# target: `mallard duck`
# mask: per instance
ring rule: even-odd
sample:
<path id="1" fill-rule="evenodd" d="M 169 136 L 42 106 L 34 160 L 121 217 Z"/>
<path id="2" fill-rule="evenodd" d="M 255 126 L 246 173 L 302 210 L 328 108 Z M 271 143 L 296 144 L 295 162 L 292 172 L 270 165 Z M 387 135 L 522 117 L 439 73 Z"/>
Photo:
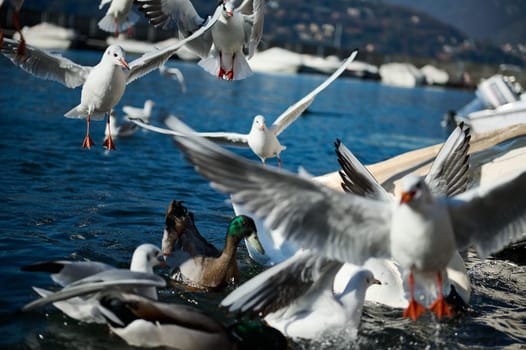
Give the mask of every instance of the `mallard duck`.
<path id="1" fill-rule="evenodd" d="M 236 216 L 229 223 L 226 235 L 224 248 L 222 253 L 202 236 L 195 225 L 193 214 L 189 212 L 180 201 L 173 200 L 168 207 L 165 218 L 165 228 L 162 241 L 162 250 L 167 257 L 167 261 L 170 266 L 177 267 L 179 271 L 175 275 L 174 279 L 178 280 L 189 286 L 202 289 L 217 288 L 239 280 L 239 271 L 235 255 L 239 244 L 246 237 L 262 254 L 264 251 L 257 237 L 257 232 L 254 222 L 250 217 L 243 215 Z"/>
<path id="2" fill-rule="evenodd" d="M 180 350 L 219 349 L 287 349 L 287 339 L 277 330 L 266 325 L 260 321 L 240 321 L 227 327 L 220 322 L 194 307 L 187 305 L 159 302 L 135 294 L 115 292 L 116 291 L 101 295 L 100 303 L 104 310 L 104 314 L 112 332 L 116 334 L 132 346 L 147 347 L 163 347 L 176 348 Z"/>

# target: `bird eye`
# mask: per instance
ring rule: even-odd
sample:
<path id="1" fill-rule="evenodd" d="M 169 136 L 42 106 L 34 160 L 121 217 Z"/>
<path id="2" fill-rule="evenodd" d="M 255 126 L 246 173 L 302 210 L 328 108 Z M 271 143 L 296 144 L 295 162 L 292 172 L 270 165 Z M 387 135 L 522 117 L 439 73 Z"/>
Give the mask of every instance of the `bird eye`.
<path id="1" fill-rule="evenodd" d="M 115 56 L 113 57 L 117 57 L 118 56 L 117 53 L 112 54 Z"/>

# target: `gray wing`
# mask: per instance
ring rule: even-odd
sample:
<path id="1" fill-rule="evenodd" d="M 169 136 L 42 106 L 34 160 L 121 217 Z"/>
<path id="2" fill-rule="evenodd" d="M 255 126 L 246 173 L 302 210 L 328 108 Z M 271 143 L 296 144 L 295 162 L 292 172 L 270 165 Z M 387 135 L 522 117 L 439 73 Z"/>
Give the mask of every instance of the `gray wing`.
<path id="1" fill-rule="evenodd" d="M 508 181 L 502 182 L 491 187 L 477 188 L 468 191 L 447 201 L 458 248 L 462 249 L 473 244 L 482 258 L 501 249 L 508 244 L 524 236 L 526 232 L 526 172 L 523 173 Z"/>
<path id="2" fill-rule="evenodd" d="M 17 54 L 17 50 L 19 42 L 15 40 L 4 38 L 3 45 L 0 50 L 1 53 L 8 58 L 17 66 L 31 74 L 42 79 L 57 81 L 69 88 L 74 88 L 83 84 L 92 67 L 82 66 L 66 58 L 59 55 L 54 55 L 29 45 L 26 45 L 26 51 L 25 55 L 21 56 Z"/>
<path id="3" fill-rule="evenodd" d="M 196 132 L 195 134 L 201 137 L 203 137 L 217 143 L 230 146 L 248 147 L 248 135 L 244 134 L 237 133 L 215 132 Z M 167 135 L 176 136 L 182 136 L 182 134 L 176 131 L 169 129 L 162 128 L 145 123 L 138 119 L 130 118 L 130 121 L 145 129 L 159 133 Z M 174 116 L 170 116 L 169 118 L 173 120 Z"/>
<path id="4" fill-rule="evenodd" d="M 244 315 L 246 314 L 264 316 L 289 305 L 307 292 L 322 276 L 327 270 L 334 270 L 338 271 L 341 267 L 342 263 L 324 258 L 308 252 L 301 252 L 279 264 L 272 267 L 257 275 L 240 286 L 223 299 L 220 305 L 228 308 L 229 311 L 238 315 Z M 331 288 L 333 281 L 326 281 Z"/>
<path id="5" fill-rule="evenodd" d="M 360 264 L 371 256 L 389 256 L 389 231 L 391 216 L 391 208 L 389 204 L 335 191 L 318 183 L 311 179 L 297 176 L 284 170 L 279 171 L 245 159 L 226 150 L 205 139 L 192 134 L 192 130 L 180 121 L 175 131 L 187 135 L 174 137 L 177 144 L 198 172 L 209 180 L 214 188 L 224 193 L 231 194 L 233 202 L 240 204 L 257 218 L 262 220 L 268 229 L 280 231 L 285 239 L 290 239 L 307 249 L 311 249 L 323 256 L 337 260 Z"/>
<path id="6" fill-rule="evenodd" d="M 248 60 L 253 56 L 262 37 L 264 21 L 264 14 L 265 0 L 245 0 L 237 9 L 240 13 L 244 15 L 245 25 L 245 36 L 248 43 Z"/>
<path id="7" fill-rule="evenodd" d="M 129 64 L 130 69 L 128 72 L 127 84 L 158 68 L 166 63 L 167 60 L 172 56 L 183 46 L 204 34 L 213 24 L 218 17 L 220 13 L 217 10 L 213 20 L 211 19 L 206 25 L 200 28 L 189 36 L 179 41 L 175 44 L 162 49 L 156 50 L 146 53 Z"/>
<path id="8" fill-rule="evenodd" d="M 220 13 L 220 7 L 219 5 L 212 17 L 208 17 L 206 21 L 199 15 L 192 4 L 190 0 L 136 0 L 139 5 L 139 9 L 144 13 L 149 22 L 157 28 L 166 29 L 178 29 L 180 38 L 187 38 L 204 26 L 208 28 L 216 21 Z M 210 50 L 212 43 L 212 39 L 210 33 L 203 33 L 200 37 L 187 44 L 189 48 L 201 57 L 206 57 Z"/>
<path id="9" fill-rule="evenodd" d="M 335 143 L 335 148 L 339 163 L 342 169 L 339 173 L 342 180 L 342 188 L 347 192 L 353 193 L 357 195 L 386 202 L 389 203 L 392 199 L 391 195 L 380 185 L 374 177 L 367 169 L 341 141 L 338 138 Z"/>
<path id="10" fill-rule="evenodd" d="M 77 262 L 73 261 L 46 261 L 24 266 L 20 269 L 23 271 L 34 272 L 46 272 L 51 273 L 51 277 L 53 281 L 62 286 L 68 285 L 74 282 L 103 271 L 114 269 L 113 266 L 100 262 L 82 261 Z"/>
<path id="11" fill-rule="evenodd" d="M 343 73 L 355 58 L 358 52 L 356 49 L 351 54 L 334 73 L 330 76 L 321 84 L 300 100 L 286 110 L 275 120 L 270 128 L 274 133 L 277 136 L 299 117 L 312 102 L 317 95 L 326 88 Z"/>
<path id="12" fill-rule="evenodd" d="M 135 287 L 145 286 L 154 287 L 165 287 L 166 281 L 159 276 L 153 274 L 140 272 L 135 272 L 127 270 L 116 269 L 107 272 L 114 272 L 110 274 L 101 273 L 76 282 L 66 287 L 61 290 L 42 298 L 38 299 L 23 306 L 21 311 L 29 311 L 45 305 L 79 296 L 96 293 L 96 292 L 110 288 Z"/>
<path id="13" fill-rule="evenodd" d="M 468 153 L 470 145 L 470 128 L 466 126 L 463 123 L 455 128 L 441 148 L 434 161 L 425 179 L 431 190 L 434 195 L 445 196 L 453 196 L 461 193 L 466 190 L 468 183 L 469 156 Z"/>
<path id="14" fill-rule="evenodd" d="M 197 135 L 198 135 L 212 141 L 223 145 L 244 147 L 248 147 L 248 134 L 243 134 L 231 132 L 198 132 Z M 177 125 L 178 121 L 179 121 L 177 117 L 171 115 L 166 118 L 164 122 L 169 128 L 173 130 L 172 125 Z"/>

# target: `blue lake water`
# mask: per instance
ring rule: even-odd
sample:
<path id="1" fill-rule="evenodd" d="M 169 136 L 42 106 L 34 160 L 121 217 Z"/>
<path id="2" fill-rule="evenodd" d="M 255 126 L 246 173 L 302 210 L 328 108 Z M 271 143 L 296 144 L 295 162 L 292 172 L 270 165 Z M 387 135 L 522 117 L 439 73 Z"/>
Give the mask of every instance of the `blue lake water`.
<path id="1" fill-rule="evenodd" d="M 21 306 L 37 297 L 30 286 L 54 287 L 46 274 L 20 272 L 20 266 L 49 259 L 98 260 L 126 268 L 134 248 L 144 242 L 160 244 L 166 207 L 172 199 L 183 200 L 194 214 L 201 233 L 217 246 L 222 247 L 226 226 L 233 212 L 224 195 L 215 192 L 182 157 L 169 137 L 142 131 L 127 139 L 116 139 L 117 151 L 108 153 L 101 146 L 104 134 L 104 122 L 92 122 L 92 136 L 97 146 L 90 151 L 80 148 L 85 132 L 85 120 L 63 118 L 63 114 L 80 102 L 80 89 L 68 89 L 55 82 L 37 79 L 17 68 L 2 56 L 0 60 L 0 161 L 3 173 L 0 181 L 2 234 L 0 254 L 0 277 L 1 347 L 12 349 L 85 349 L 128 348 L 118 337 L 110 336 L 107 327 L 82 324 L 68 318 L 50 306 L 27 314 L 17 311 Z M 312 174 L 319 175 L 339 169 L 332 144 L 339 137 L 366 164 L 383 160 L 403 152 L 443 141 L 449 133 L 439 126 L 444 111 L 459 108 L 472 98 L 471 92 L 424 87 L 405 89 L 386 86 L 379 83 L 343 78 L 335 82 L 315 100 L 307 113 L 280 135 L 287 150 L 282 153 L 283 167 L 294 172 L 301 165 Z M 483 262 L 471 257 L 467 264 L 473 284 L 472 310 L 460 318 L 441 322 L 425 318 L 415 323 L 400 319 L 400 311 L 373 305 L 366 306 L 358 340 L 355 344 L 343 339 L 329 339 L 321 344 L 308 342 L 292 343 L 292 348 L 415 348 L 517 348 L 526 341 L 525 269 L 496 259 Z M 249 79 L 237 82 L 220 81 L 204 72 L 194 64 L 170 61 L 184 72 L 188 91 L 183 95 L 177 83 L 154 72 L 130 85 L 117 108 L 118 112 L 123 105 L 141 106 L 148 97 L 156 101 L 153 122 L 159 124 L 163 113 L 174 113 L 198 131 L 230 130 L 247 133 L 254 115 L 263 114 L 269 122 L 326 78 L 320 75 L 274 75 L 256 74 Z M 225 293 L 202 294 L 176 291 L 167 288 L 161 291 L 161 299 L 176 302 L 190 302 L 220 318 L 227 318 L 215 307 Z M 79 63 L 92 66 L 99 61 L 100 52 L 72 51 L 63 54 Z M 243 245 L 237 253 L 244 277 L 262 269 L 250 261 Z M 234 149 L 238 153 L 258 161 L 249 151 Z"/>

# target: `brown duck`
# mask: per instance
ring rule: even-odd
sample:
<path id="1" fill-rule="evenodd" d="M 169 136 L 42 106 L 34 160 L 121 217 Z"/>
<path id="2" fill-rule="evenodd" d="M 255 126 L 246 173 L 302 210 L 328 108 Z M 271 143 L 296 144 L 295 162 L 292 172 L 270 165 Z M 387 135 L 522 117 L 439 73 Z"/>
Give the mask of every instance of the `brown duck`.
<path id="1" fill-rule="evenodd" d="M 224 249 L 220 251 L 202 236 L 195 225 L 194 217 L 181 202 L 173 200 L 168 207 L 165 218 L 165 228 L 162 241 L 162 250 L 165 255 L 170 266 L 178 268 L 178 271 L 173 278 L 188 286 L 203 289 L 214 289 L 239 280 L 239 271 L 236 258 L 236 252 L 239 244 L 245 237 L 262 255 L 264 251 L 258 239 L 255 223 L 250 217 L 243 215 L 236 216 L 230 222 L 227 230 Z"/>

